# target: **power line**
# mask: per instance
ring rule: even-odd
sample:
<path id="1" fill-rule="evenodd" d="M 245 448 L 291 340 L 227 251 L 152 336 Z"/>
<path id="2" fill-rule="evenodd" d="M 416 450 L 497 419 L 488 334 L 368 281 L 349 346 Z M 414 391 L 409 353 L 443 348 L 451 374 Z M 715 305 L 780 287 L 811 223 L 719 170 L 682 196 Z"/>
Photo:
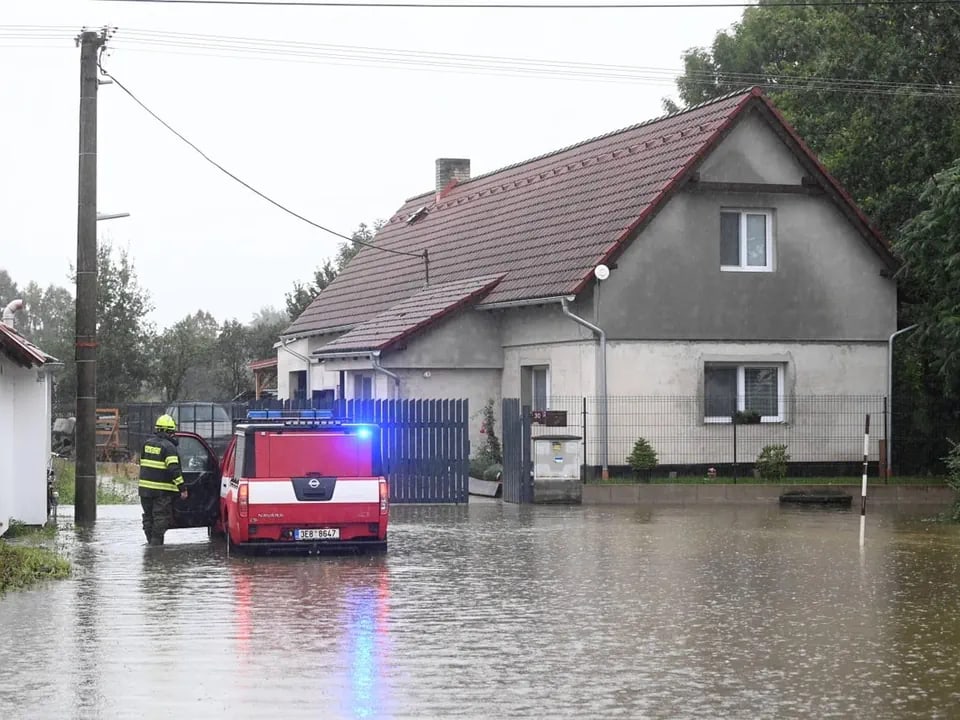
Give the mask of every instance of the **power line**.
<path id="1" fill-rule="evenodd" d="M 101 74 L 108 78 L 150 115 L 172 133 L 198 153 L 208 162 L 232 179 L 257 195 L 285 212 L 314 227 L 340 238 L 359 245 L 394 254 L 425 259 L 425 253 L 415 253 L 390 249 L 379 246 L 344 235 L 311 220 L 288 208 L 265 194 L 240 178 L 209 157 L 206 153 L 171 126 L 148 107 L 114 76 L 105 70 L 102 65 L 98 62 Z"/>
<path id="2" fill-rule="evenodd" d="M 881 95 L 902 95 L 920 97 L 957 97 L 960 89 L 950 83 L 902 82 L 849 78 L 749 73 L 731 73 L 720 71 L 688 71 L 673 69 L 560 61 L 540 59 L 444 53 L 292 41 L 179 33 L 159 33 L 147 30 L 125 29 L 113 45 L 122 49 L 143 51 L 142 45 L 163 52 L 173 52 L 171 48 L 183 48 L 196 52 L 184 53 L 211 57 L 253 56 L 260 60 L 293 59 L 297 61 L 317 62 L 364 67 L 375 65 L 394 67 L 419 67 L 434 70 L 456 69 L 502 76 L 542 76 L 600 81 L 618 81 L 674 84 L 678 76 L 702 84 L 758 85 L 772 89 L 809 90 Z"/>
<path id="3" fill-rule="evenodd" d="M 471 2 L 457 3 L 439 2 L 435 3 L 401 2 L 297 0 L 173 0 L 96 0 L 100 2 L 116 2 L 133 3 L 249 6 L 359 8 L 433 9 L 545 9 L 556 10 L 565 9 L 588 10 L 631 9 L 687 9 L 710 8 L 741 8 L 760 7 L 757 3 L 736 2 L 672 3 L 601 3 L 595 4 L 569 3 L 479 3 Z M 779 7 L 831 7 L 956 5 L 959 0 L 824 0 L 820 3 L 807 0 L 787 0 L 769 5 Z"/>

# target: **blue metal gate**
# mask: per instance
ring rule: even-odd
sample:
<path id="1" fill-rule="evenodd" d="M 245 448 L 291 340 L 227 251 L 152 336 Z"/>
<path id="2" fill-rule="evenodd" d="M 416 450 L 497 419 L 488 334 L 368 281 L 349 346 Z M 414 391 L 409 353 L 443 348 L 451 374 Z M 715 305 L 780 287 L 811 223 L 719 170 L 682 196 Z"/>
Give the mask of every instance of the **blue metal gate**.
<path id="1" fill-rule="evenodd" d="M 531 429 L 530 408 L 520 406 L 520 400 L 515 398 L 505 398 L 502 402 L 503 454 L 503 501 L 514 503 L 531 503 L 533 499 L 533 486 L 531 452 Z"/>
<path id="2" fill-rule="evenodd" d="M 334 416 L 377 425 L 379 429 L 379 460 L 383 474 L 389 479 L 390 501 L 394 503 L 468 503 L 469 463 L 469 412 L 467 400 L 425 399 L 411 400 L 350 400 L 333 402 L 311 399 L 284 400 L 270 400 L 251 403 L 250 408 L 284 410 L 322 409 L 330 411 Z"/>

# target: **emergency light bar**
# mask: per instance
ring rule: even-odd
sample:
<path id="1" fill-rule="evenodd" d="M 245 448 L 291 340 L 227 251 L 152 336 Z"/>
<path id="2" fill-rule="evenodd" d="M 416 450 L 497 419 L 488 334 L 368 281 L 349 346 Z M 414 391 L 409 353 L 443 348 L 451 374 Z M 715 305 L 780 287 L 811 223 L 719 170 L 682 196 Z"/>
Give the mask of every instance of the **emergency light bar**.
<path id="1" fill-rule="evenodd" d="M 376 427 L 376 423 L 355 423 L 349 418 L 337 418 L 333 416 L 332 412 L 324 410 L 297 410 L 291 411 L 269 410 L 249 410 L 247 414 L 247 420 L 257 425 L 279 426 L 293 428 L 335 428 L 354 429 L 359 437 L 368 438 L 372 436 L 372 427 Z"/>

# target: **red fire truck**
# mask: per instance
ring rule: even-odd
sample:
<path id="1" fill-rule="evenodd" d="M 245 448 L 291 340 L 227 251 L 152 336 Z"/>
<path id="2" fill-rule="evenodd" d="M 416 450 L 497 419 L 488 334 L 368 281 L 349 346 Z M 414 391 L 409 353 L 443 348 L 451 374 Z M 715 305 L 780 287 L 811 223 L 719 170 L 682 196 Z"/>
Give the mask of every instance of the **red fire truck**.
<path id="1" fill-rule="evenodd" d="M 225 535 L 230 550 L 289 551 L 316 552 L 335 550 L 386 550 L 389 496 L 387 481 L 380 471 L 378 426 L 319 416 L 318 411 L 305 411 L 298 417 L 280 416 L 280 412 L 252 411 L 246 422 L 238 425 L 220 463 L 203 439 L 191 433 L 178 433 L 181 464 L 189 493 L 187 500 L 175 500 L 175 527 L 208 527 L 211 535 Z"/>

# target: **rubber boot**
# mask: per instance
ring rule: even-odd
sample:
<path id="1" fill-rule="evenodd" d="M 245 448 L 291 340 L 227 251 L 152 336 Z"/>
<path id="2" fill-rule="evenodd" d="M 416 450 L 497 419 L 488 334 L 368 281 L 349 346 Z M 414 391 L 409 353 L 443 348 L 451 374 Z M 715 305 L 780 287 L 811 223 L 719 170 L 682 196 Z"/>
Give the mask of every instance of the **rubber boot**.
<path id="1" fill-rule="evenodd" d="M 164 546 L 164 539 L 163 535 L 153 535 L 149 541 L 150 545 L 155 546 Z"/>

